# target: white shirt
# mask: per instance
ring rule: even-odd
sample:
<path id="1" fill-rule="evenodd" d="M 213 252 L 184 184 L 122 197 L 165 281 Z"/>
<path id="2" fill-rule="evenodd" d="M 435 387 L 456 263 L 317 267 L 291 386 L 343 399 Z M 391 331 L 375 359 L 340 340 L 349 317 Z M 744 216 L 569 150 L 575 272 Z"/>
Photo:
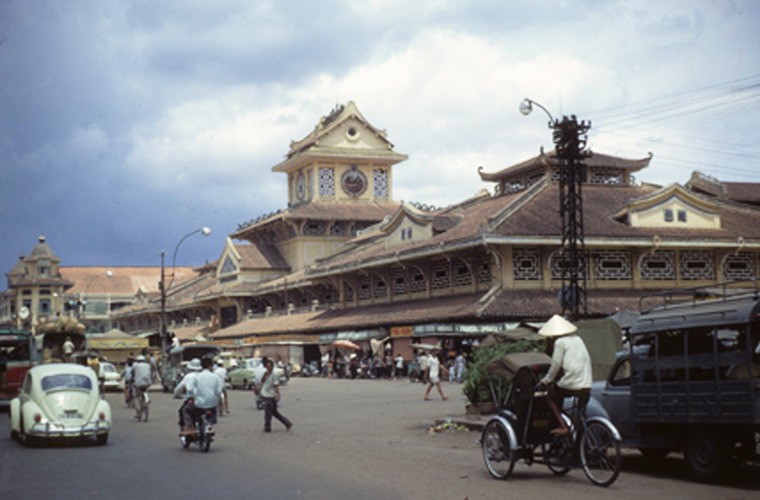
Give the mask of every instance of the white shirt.
<path id="1" fill-rule="evenodd" d="M 186 373 L 180 383 L 175 387 L 174 394 L 175 397 L 179 397 L 184 393 L 186 399 L 192 396 L 194 392 L 195 388 L 195 380 L 199 372 L 191 372 Z"/>
<path id="2" fill-rule="evenodd" d="M 277 390 L 274 388 L 279 386 L 279 378 L 276 372 L 274 370 L 271 372 L 266 372 L 262 379 L 266 379 L 261 383 L 261 387 L 260 396 L 268 398 L 273 398 L 277 396 Z"/>
<path id="3" fill-rule="evenodd" d="M 589 389 L 593 381 L 591 360 L 584 342 L 578 335 L 565 335 L 555 341 L 550 370 L 541 382 L 548 383 L 552 382 L 560 369 L 564 369 L 564 375 L 557 383 L 558 387 L 571 390 Z"/>
<path id="4" fill-rule="evenodd" d="M 430 355 L 426 361 L 429 372 L 429 376 L 431 379 L 438 378 L 440 373 L 440 362 L 438 358 L 434 355 Z"/>
<path id="5" fill-rule="evenodd" d="M 137 387 L 141 387 L 150 386 L 152 381 L 151 369 L 147 362 L 134 362 L 132 369 L 132 381 Z"/>
<path id="6" fill-rule="evenodd" d="M 194 404 L 197 408 L 213 408 L 217 406 L 221 399 L 223 389 L 223 385 L 219 377 L 215 373 L 208 370 L 203 370 L 195 376 Z"/>
<path id="7" fill-rule="evenodd" d="M 213 373 L 220 377 L 221 380 L 223 384 L 225 384 L 227 379 L 227 373 L 228 375 L 227 369 L 221 366 L 217 366 Z"/>

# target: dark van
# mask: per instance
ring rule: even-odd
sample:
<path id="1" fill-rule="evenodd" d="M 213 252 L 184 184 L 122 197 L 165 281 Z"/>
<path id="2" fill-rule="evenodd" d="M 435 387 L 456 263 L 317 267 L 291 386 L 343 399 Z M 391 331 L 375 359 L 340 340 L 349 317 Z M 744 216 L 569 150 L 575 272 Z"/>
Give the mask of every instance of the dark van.
<path id="1" fill-rule="evenodd" d="M 661 303 L 641 315 L 628 331 L 630 351 L 615 364 L 602 388 L 597 387 L 592 391 L 622 434 L 624 445 L 639 448 L 650 457 L 664 456 L 671 451 L 683 451 L 691 475 L 698 480 L 718 480 L 736 461 L 757 461 L 760 457 L 760 297 L 759 289 L 737 289 L 727 284 L 718 287 L 659 293 Z"/>

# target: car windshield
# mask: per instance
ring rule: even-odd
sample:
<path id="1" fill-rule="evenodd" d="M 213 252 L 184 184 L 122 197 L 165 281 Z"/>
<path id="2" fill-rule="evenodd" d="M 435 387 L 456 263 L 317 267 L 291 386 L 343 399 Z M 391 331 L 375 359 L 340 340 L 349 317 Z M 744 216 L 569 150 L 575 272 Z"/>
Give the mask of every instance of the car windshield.
<path id="1" fill-rule="evenodd" d="M 104 367 L 103 367 L 105 372 L 114 372 L 116 371 L 114 366 L 112 365 L 104 365 Z"/>
<path id="2" fill-rule="evenodd" d="M 92 390 L 92 384 L 90 378 L 84 375 L 78 374 L 57 374 L 48 376 L 42 378 L 41 384 L 43 391 L 49 391 L 63 389 L 79 389 Z"/>

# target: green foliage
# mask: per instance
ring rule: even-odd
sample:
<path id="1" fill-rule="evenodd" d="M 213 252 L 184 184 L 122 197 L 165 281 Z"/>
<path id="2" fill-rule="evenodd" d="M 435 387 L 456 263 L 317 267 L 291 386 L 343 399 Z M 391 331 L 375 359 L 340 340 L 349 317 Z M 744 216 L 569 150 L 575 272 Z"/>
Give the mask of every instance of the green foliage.
<path id="1" fill-rule="evenodd" d="M 525 340 L 507 341 L 487 346 L 480 346 L 473 351 L 471 361 L 468 365 L 463 387 L 463 393 L 471 403 L 492 402 L 498 406 L 504 399 L 509 389 L 509 383 L 504 377 L 490 374 L 486 371 L 487 364 L 493 360 L 500 358 L 506 354 L 514 352 L 521 352 L 538 351 L 542 346 L 534 342 Z"/>

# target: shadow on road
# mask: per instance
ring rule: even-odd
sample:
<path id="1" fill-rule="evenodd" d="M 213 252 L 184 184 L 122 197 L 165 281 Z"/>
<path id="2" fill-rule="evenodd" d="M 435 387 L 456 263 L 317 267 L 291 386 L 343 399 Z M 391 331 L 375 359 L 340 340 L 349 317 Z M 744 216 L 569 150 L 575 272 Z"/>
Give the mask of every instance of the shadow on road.
<path id="1" fill-rule="evenodd" d="M 688 474 L 687 468 L 682 456 L 677 454 L 672 454 L 665 458 L 658 460 L 648 459 L 641 455 L 628 455 L 623 457 L 623 473 L 632 473 L 645 475 L 653 477 L 686 481 L 692 481 Z M 755 490 L 760 491 L 760 469 L 758 465 L 745 463 L 736 465 L 725 479 L 718 484 L 726 487 L 747 490 Z"/>

